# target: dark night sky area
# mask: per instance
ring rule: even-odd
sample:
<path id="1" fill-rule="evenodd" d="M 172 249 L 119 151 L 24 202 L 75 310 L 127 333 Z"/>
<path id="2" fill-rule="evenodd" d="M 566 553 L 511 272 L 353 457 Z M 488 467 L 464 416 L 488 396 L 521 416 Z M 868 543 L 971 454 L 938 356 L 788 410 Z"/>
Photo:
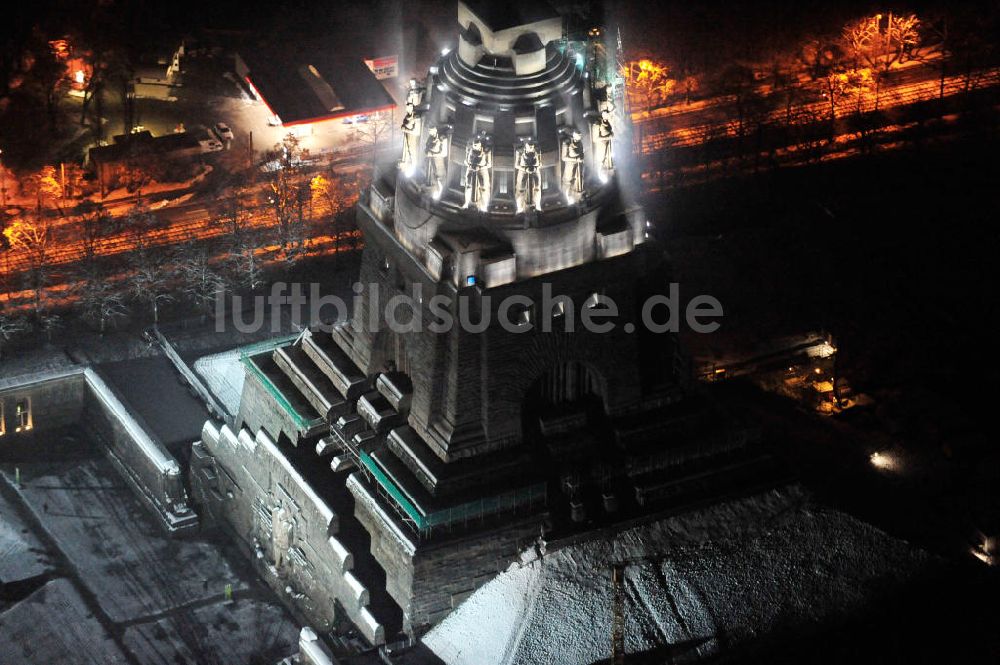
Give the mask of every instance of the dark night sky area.
<path id="1" fill-rule="evenodd" d="M 13 37 L 38 23 L 54 31 L 86 26 L 98 12 L 89 9 L 94 5 L 102 6 L 125 36 L 131 36 L 137 45 L 159 38 L 191 33 L 206 27 L 225 29 L 248 29 L 289 38 L 306 33 L 316 37 L 339 27 L 357 32 L 356 26 L 368 24 L 366 17 L 382 18 L 395 14 L 393 6 L 401 3 L 410 14 L 449 12 L 454 3 L 448 0 L 422 0 L 400 3 L 389 0 L 375 0 L 368 2 L 325 2 L 312 0 L 254 1 L 219 0 L 207 3 L 194 0 L 155 1 L 145 0 L 113 0 L 86 2 L 75 0 L 50 0 L 42 2 L 17 3 L 5 8 L 4 32 Z M 913 0 L 897 3 L 881 3 L 870 0 L 760 0 L 752 2 L 709 0 L 696 3 L 678 0 L 651 2 L 631 0 L 615 0 L 605 3 L 608 13 L 620 18 L 632 47 L 653 49 L 664 44 L 664 36 L 676 31 L 699 38 L 730 37 L 728 46 L 737 49 L 747 42 L 781 40 L 790 32 L 821 30 L 826 26 L 838 25 L 850 17 L 878 11 L 913 11 L 930 16 L 937 8 L 955 5 L 941 0 Z M 998 5 L 995 0 L 977 0 L 961 3 L 962 7 L 987 9 Z"/>

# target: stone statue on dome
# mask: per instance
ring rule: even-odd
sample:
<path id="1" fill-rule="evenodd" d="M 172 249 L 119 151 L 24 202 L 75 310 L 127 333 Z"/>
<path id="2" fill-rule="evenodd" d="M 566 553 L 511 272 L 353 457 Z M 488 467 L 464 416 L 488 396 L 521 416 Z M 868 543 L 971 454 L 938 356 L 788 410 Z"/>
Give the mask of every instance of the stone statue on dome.
<path id="1" fill-rule="evenodd" d="M 541 157 L 537 150 L 537 146 L 534 139 L 528 139 L 516 150 L 515 159 L 516 182 L 515 191 L 517 211 L 522 212 L 530 208 L 541 211 Z"/>
<path id="2" fill-rule="evenodd" d="M 612 116 L 612 109 L 607 105 L 601 112 L 600 118 L 595 124 L 593 131 L 593 138 L 595 158 L 599 165 L 602 177 L 605 180 L 614 170 L 613 150 L 614 146 L 614 131 L 611 120 Z"/>
<path id="3" fill-rule="evenodd" d="M 404 117 L 401 127 L 403 138 L 402 156 L 399 163 L 401 171 L 408 177 L 412 175 L 417 167 L 417 159 L 420 136 L 422 128 L 422 119 L 413 105 L 407 103 Z"/>
<path id="4" fill-rule="evenodd" d="M 492 154 L 485 136 L 481 134 L 473 138 L 466 152 L 465 197 L 464 207 L 468 208 L 473 206 L 482 211 L 486 211 L 489 204 L 491 181 Z"/>
<path id="5" fill-rule="evenodd" d="M 561 153 L 562 169 L 562 181 L 563 191 L 569 203 L 578 200 L 584 189 L 584 149 L 581 132 L 574 129 L 569 136 L 563 140 Z"/>
<path id="6" fill-rule="evenodd" d="M 417 108 L 422 104 L 425 90 L 416 79 L 410 79 L 409 83 L 407 87 L 405 105 Z"/>
<path id="7" fill-rule="evenodd" d="M 425 171 L 426 175 L 426 184 L 431 190 L 433 198 L 438 199 L 442 196 L 447 166 L 447 139 L 437 127 L 429 127 L 428 136 L 424 150 L 426 161 Z"/>

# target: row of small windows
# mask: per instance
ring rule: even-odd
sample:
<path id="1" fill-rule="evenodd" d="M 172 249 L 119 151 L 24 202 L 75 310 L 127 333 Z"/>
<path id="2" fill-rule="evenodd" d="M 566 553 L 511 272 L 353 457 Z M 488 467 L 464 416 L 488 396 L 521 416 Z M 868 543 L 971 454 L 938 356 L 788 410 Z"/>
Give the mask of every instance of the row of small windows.
<path id="1" fill-rule="evenodd" d="M 509 321 L 518 326 L 531 324 L 536 319 L 535 304 L 514 303 L 508 309 Z M 608 304 L 604 292 L 593 292 L 583 301 L 582 308 L 592 310 L 606 308 Z M 550 307 L 552 321 L 558 320 L 566 315 L 567 298 L 555 298 Z M 477 284 L 477 279 L 473 274 L 466 277 L 466 286 L 473 286 Z"/>
<path id="2" fill-rule="evenodd" d="M 522 137 L 536 136 L 537 128 L 537 121 L 533 116 L 515 117 L 514 128 L 515 136 Z M 483 132 L 490 134 L 494 133 L 495 124 L 493 118 L 480 116 L 477 115 L 474 120 L 474 124 L 473 135 Z M 557 122 L 564 122 L 563 119 L 566 114 L 566 108 L 556 110 L 555 115 Z"/>
<path id="3" fill-rule="evenodd" d="M 514 183 L 515 175 L 514 171 L 494 170 L 493 175 L 493 188 L 496 195 L 502 197 L 514 197 Z M 553 184 L 556 180 L 555 167 L 546 167 L 541 169 L 541 189 L 547 193 L 553 190 Z M 456 189 L 461 189 L 463 185 L 464 170 L 460 168 L 453 168 L 451 174 L 451 186 Z"/>
<path id="4" fill-rule="evenodd" d="M 13 411 L 13 421 L 12 423 L 13 431 L 17 433 L 29 431 L 33 428 L 30 399 L 26 397 L 16 400 Z M 0 436 L 4 436 L 8 430 L 8 426 L 4 402 L 0 399 Z"/>
<path id="5" fill-rule="evenodd" d="M 535 305 L 516 304 L 510 307 L 510 321 L 519 326 L 530 324 L 535 320 Z M 605 297 L 603 293 L 594 292 L 585 299 L 582 305 L 583 309 L 598 309 L 606 307 Z M 551 306 L 551 317 L 554 321 L 560 319 L 566 315 L 566 306 L 567 302 L 565 298 L 558 298 Z"/>

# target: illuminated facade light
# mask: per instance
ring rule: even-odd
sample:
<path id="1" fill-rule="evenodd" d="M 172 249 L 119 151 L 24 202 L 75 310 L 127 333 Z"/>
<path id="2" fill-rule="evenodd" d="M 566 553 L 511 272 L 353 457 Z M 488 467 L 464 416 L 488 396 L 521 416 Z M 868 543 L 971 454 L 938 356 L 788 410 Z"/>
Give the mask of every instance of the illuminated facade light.
<path id="1" fill-rule="evenodd" d="M 882 470 L 892 470 L 896 468 L 897 462 L 893 456 L 887 453 L 876 451 L 869 456 L 870 463 L 876 468 Z"/>
<path id="2" fill-rule="evenodd" d="M 15 432 L 23 432 L 30 431 L 33 427 L 30 399 L 27 397 L 17 401 L 15 409 Z"/>

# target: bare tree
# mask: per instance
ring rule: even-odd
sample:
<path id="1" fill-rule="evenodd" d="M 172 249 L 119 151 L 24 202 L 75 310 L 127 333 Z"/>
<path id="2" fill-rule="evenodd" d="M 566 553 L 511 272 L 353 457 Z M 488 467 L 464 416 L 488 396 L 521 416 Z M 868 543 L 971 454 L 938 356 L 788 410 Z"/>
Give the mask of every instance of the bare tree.
<path id="1" fill-rule="evenodd" d="M 796 54 L 798 62 L 805 68 L 811 79 L 815 81 L 823 79 L 840 59 L 842 52 L 841 47 L 836 43 L 836 39 L 824 34 L 816 34 L 809 36 L 802 40 L 801 47 Z"/>
<path id="2" fill-rule="evenodd" d="M 127 308 L 125 302 L 125 296 L 117 285 L 106 279 L 87 281 L 78 292 L 79 301 L 83 318 L 92 325 L 96 326 L 102 336 L 109 327 L 113 327 L 118 320 L 124 318 L 127 314 Z"/>
<path id="3" fill-rule="evenodd" d="M 754 73 L 750 67 L 734 63 L 723 69 L 715 83 L 720 94 L 730 97 L 737 120 L 738 153 L 741 160 L 744 154 L 744 138 L 750 114 L 757 112 L 761 105 L 760 95 L 756 85 Z"/>
<path id="4" fill-rule="evenodd" d="M 264 263 L 259 254 L 259 248 L 250 235 L 244 235 L 239 243 L 232 246 L 227 257 L 227 263 L 230 273 L 233 277 L 233 284 L 254 290 L 260 287 L 264 281 Z"/>
<path id="5" fill-rule="evenodd" d="M 863 18 L 848 24 L 843 31 L 844 41 L 855 62 L 855 69 L 866 67 L 871 68 L 874 82 L 875 102 L 875 111 L 879 108 L 881 81 L 884 75 L 895 65 L 901 63 L 910 52 L 920 44 L 919 26 L 921 21 L 913 14 L 896 15 L 889 13 L 883 26 L 881 14 Z"/>
<path id="6" fill-rule="evenodd" d="M 382 112 L 377 112 L 368 116 L 366 121 L 354 123 L 354 134 L 356 139 L 365 146 L 370 146 L 373 170 L 376 164 L 379 145 L 387 139 L 392 129 L 393 122 L 390 114 Z"/>
<path id="7" fill-rule="evenodd" d="M 131 253 L 130 260 L 132 271 L 129 278 L 132 294 L 136 300 L 145 304 L 150 308 L 154 324 L 158 323 L 160 308 L 175 299 L 170 291 L 170 272 L 161 254 L 146 248 L 141 248 Z"/>
<path id="8" fill-rule="evenodd" d="M 220 221 L 227 231 L 224 239 L 226 255 L 221 265 L 225 268 L 218 273 L 227 287 L 248 287 L 252 290 L 257 288 L 263 281 L 263 263 L 259 255 L 264 243 L 263 234 L 253 224 L 254 207 L 248 185 L 252 176 L 235 174 L 236 178 L 224 197 L 218 210 Z M 269 193 L 270 205 L 274 206 L 274 188 Z"/>
<path id="9" fill-rule="evenodd" d="M 237 239 L 241 233 L 252 224 L 253 209 L 250 203 L 252 199 L 250 188 L 253 176 L 253 169 L 239 169 L 230 172 L 226 181 L 218 193 L 216 211 L 219 220 L 225 227 L 230 238 Z"/>
<path id="10" fill-rule="evenodd" d="M 821 81 L 823 89 L 823 94 L 829 106 L 830 139 L 832 140 L 835 135 L 835 127 L 837 116 L 837 109 L 843 97 L 849 93 L 851 89 L 850 82 L 850 71 L 838 69 L 834 69 L 827 73 Z"/>
<path id="11" fill-rule="evenodd" d="M 121 227 L 125 233 L 134 251 L 139 252 L 146 251 L 151 244 L 153 234 L 163 227 L 163 221 L 147 208 L 141 201 L 131 207 L 122 220 Z"/>
<path id="12" fill-rule="evenodd" d="M 4 269 L 2 274 L 3 280 L 0 285 L 4 292 L 8 301 L 11 299 L 11 294 L 12 286 L 11 279 L 10 259 L 12 247 L 10 240 L 6 233 L 6 224 L 0 227 L 0 251 L 3 255 L 4 265 Z"/>
<path id="13" fill-rule="evenodd" d="M 22 182 L 22 190 L 25 194 L 34 196 L 36 201 L 36 209 L 40 211 L 56 206 L 63 193 L 56 167 L 50 165 L 42 167 L 39 171 L 29 174 Z"/>
<path id="14" fill-rule="evenodd" d="M 300 159 L 301 151 L 298 140 L 293 134 L 288 134 L 282 142 L 275 145 L 273 153 L 276 157 L 279 166 L 276 176 L 270 183 L 271 193 L 270 200 L 278 222 L 279 244 L 284 251 L 295 245 L 300 236 L 295 227 L 297 221 L 302 218 L 302 206 L 300 188 Z"/>
<path id="15" fill-rule="evenodd" d="M 225 291 L 225 282 L 221 275 L 214 270 L 211 265 L 211 256 L 206 246 L 199 246 L 190 241 L 181 250 L 177 267 L 177 271 L 182 280 L 182 289 L 184 296 L 201 311 L 207 313 L 211 312 L 218 296 Z"/>
<path id="16" fill-rule="evenodd" d="M 646 112 L 665 102 L 674 91 L 677 83 L 670 75 L 670 71 L 667 66 L 650 59 L 644 58 L 639 60 L 632 61 L 624 65 L 621 72 L 625 81 L 626 89 L 630 99 L 630 105 L 633 109 Z"/>
<path id="17" fill-rule="evenodd" d="M 334 172 L 332 165 L 326 172 L 314 176 L 310 182 L 312 205 L 319 214 L 323 228 L 327 230 L 333 239 L 335 253 L 339 253 L 346 235 L 351 229 L 350 221 L 352 217 L 349 213 L 357 201 L 358 191 L 355 181 Z"/>
<path id="18" fill-rule="evenodd" d="M 38 327 L 39 331 L 44 333 L 48 342 L 51 343 L 56 332 L 64 326 L 63 317 L 49 310 L 41 315 L 38 322 Z"/>
<path id="19" fill-rule="evenodd" d="M 982 79 L 982 70 L 996 60 L 997 43 L 995 38 L 998 28 L 998 16 L 982 13 L 970 8 L 954 7 L 955 15 L 949 30 L 950 44 L 949 50 L 952 57 L 963 73 L 964 85 L 964 92 L 969 92 L 977 87 Z"/>
<path id="20" fill-rule="evenodd" d="M 3 359 L 3 353 L 5 345 L 18 335 L 26 332 L 30 329 L 30 325 L 22 318 L 9 315 L 0 308 L 0 359 Z"/>
<path id="21" fill-rule="evenodd" d="M 11 249 L 23 256 L 28 267 L 29 286 L 33 294 L 34 312 L 38 318 L 41 314 L 44 289 L 48 282 L 51 256 L 52 235 L 50 221 L 40 210 L 33 218 L 21 218 L 3 230 Z"/>
<path id="22" fill-rule="evenodd" d="M 106 238 L 119 230 L 117 221 L 101 203 L 85 200 L 75 207 L 74 212 L 80 221 L 80 239 L 85 259 L 93 259 L 98 255 L 100 243 Z"/>

